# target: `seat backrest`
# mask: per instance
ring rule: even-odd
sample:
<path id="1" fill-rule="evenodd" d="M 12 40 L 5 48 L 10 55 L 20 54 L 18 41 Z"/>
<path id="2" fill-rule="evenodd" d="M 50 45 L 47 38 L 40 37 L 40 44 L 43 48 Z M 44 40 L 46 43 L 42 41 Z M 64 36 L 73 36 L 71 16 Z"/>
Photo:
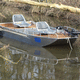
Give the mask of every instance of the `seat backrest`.
<path id="1" fill-rule="evenodd" d="M 42 30 L 49 30 L 50 28 L 48 24 L 46 23 L 48 22 L 36 22 L 36 27 L 38 31 L 40 30 L 44 31 Z"/>
<path id="2" fill-rule="evenodd" d="M 23 15 L 21 14 L 14 14 L 12 17 L 13 23 L 18 22 L 25 22 L 26 21 Z"/>

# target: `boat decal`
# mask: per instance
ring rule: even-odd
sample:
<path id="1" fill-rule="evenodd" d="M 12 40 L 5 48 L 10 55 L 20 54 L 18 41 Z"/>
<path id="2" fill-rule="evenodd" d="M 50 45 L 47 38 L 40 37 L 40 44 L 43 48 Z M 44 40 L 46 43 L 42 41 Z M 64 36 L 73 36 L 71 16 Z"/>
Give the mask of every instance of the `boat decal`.
<path id="1" fill-rule="evenodd" d="M 36 37 L 34 38 L 35 40 L 35 42 L 41 43 L 41 39 Z"/>

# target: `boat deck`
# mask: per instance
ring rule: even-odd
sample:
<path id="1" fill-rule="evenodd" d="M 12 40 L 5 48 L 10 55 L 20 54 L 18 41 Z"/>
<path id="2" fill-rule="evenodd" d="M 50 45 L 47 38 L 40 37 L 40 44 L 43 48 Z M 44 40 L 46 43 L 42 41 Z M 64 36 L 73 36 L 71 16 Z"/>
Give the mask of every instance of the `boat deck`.
<path id="1" fill-rule="evenodd" d="M 57 33 L 56 34 L 52 34 L 44 35 L 35 34 L 34 36 L 49 37 L 50 38 L 61 38 L 59 39 L 64 38 L 69 38 L 71 37 L 67 34 L 65 34 L 59 33 L 61 34 Z M 1 23 L 0 26 L 2 26 L 12 29 L 24 29 L 24 27 L 20 28 L 21 27 L 14 27 L 13 23 Z M 36 25 L 32 25 L 28 27 L 25 28 L 36 28 Z"/>
<path id="2" fill-rule="evenodd" d="M 1 24 L 0 25 L 1 26 L 2 26 L 12 29 L 24 29 L 24 27 L 19 28 L 21 27 L 13 27 L 15 26 L 11 23 L 3 23 Z M 28 27 L 25 28 L 36 28 L 36 25 L 32 25 Z"/>
<path id="3" fill-rule="evenodd" d="M 69 38 L 71 37 L 66 34 L 65 35 L 63 34 L 50 34 L 48 35 L 34 35 L 37 36 L 45 37 L 54 38 L 60 38 L 58 39 L 63 38 Z"/>

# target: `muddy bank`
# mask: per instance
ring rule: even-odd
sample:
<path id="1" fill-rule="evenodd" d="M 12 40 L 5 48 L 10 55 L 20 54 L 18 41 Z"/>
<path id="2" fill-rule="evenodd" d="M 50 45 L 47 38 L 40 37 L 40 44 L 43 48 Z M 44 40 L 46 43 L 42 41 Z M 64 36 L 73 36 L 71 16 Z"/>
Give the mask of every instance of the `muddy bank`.
<path id="1" fill-rule="evenodd" d="M 18 10 L 21 10 L 21 13 L 22 11 L 24 12 L 25 11 L 26 13 L 37 13 L 37 14 L 42 14 L 46 16 L 50 16 L 50 17 L 57 17 L 57 18 L 67 19 L 70 22 L 71 25 L 74 25 L 77 26 L 77 28 L 80 27 L 80 14 L 77 13 L 72 13 L 68 11 L 64 11 L 56 8 L 49 8 L 49 7 L 39 7 L 39 6 L 33 6 L 28 4 L 16 3 L 15 2 L 2 2 L 2 1 L 0 1 L 0 5 L 1 7 L 0 7 L 0 13 L 2 13 L 4 15 L 8 17 L 9 15 L 14 14 L 14 11 L 15 13 L 18 13 Z M 1 16 L 2 18 L 4 18 Z M 7 12 L 5 13 L 5 12 Z M 12 9 L 13 9 L 13 10 Z M 4 10 L 5 10 L 5 11 Z M 12 11 L 11 10 L 12 10 Z M 10 11 L 11 11 L 11 12 Z"/>
<path id="2" fill-rule="evenodd" d="M 56 17 L 66 19 L 70 21 L 71 23 L 72 24 L 78 26 L 80 26 L 80 14 L 74 13 L 68 12 L 70 11 L 65 11 L 55 8 L 48 8 L 36 6 L 33 6 L 32 8 L 32 12 L 38 13 L 39 14 L 43 14 L 47 16 Z"/>

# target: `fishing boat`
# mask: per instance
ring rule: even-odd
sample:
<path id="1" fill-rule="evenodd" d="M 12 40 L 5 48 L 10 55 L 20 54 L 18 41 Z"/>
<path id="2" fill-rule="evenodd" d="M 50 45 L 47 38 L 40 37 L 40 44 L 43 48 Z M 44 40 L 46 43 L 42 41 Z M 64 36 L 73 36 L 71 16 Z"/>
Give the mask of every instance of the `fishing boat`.
<path id="1" fill-rule="evenodd" d="M 23 15 L 21 14 L 14 14 L 12 17 L 13 22 L 12 20 L 12 22 L 0 23 L 0 34 L 1 36 L 17 40 L 21 42 L 23 42 L 31 45 L 40 46 L 42 47 L 43 46 L 59 45 L 66 44 L 71 44 L 75 42 L 78 37 L 78 34 L 80 34 L 80 32 L 79 32 L 75 29 L 70 27 L 64 26 L 50 27 L 47 22 L 43 21 L 39 22 L 30 21 L 26 21 Z"/>

